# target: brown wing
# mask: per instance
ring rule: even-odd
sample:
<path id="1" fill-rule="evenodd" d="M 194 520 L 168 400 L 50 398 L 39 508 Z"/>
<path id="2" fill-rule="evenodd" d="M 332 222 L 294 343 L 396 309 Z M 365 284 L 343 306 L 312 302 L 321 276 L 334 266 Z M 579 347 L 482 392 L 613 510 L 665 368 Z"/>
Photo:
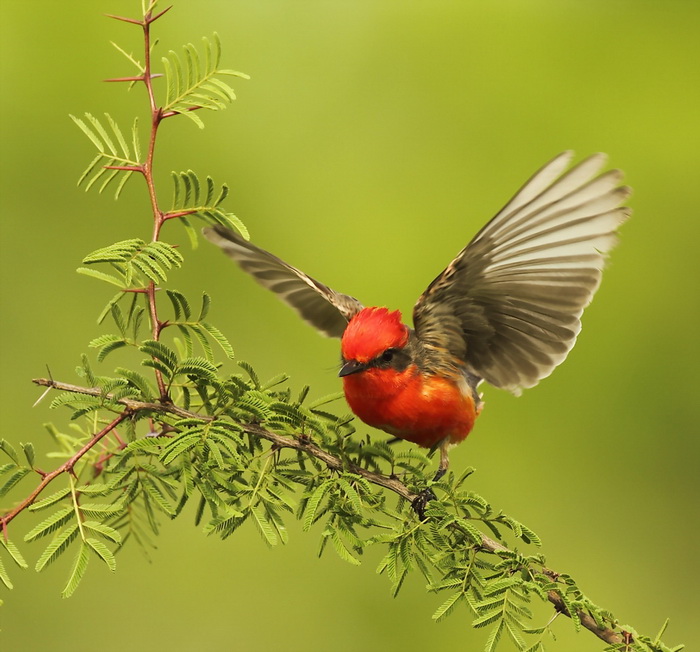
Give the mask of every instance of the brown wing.
<path id="1" fill-rule="evenodd" d="M 467 362 L 468 370 L 493 385 L 515 392 L 534 385 L 562 362 L 573 346 L 581 327 L 580 316 L 600 284 L 606 254 L 616 243 L 616 230 L 630 213 L 630 209 L 618 206 L 630 193 L 629 188 L 619 185 L 623 174 L 616 170 L 597 175 L 607 158 L 602 154 L 593 155 L 563 174 L 572 158 L 572 152 L 564 152 L 539 170 L 432 283 L 414 306 L 415 333 L 430 353 L 445 350 Z"/>
<path id="2" fill-rule="evenodd" d="M 353 297 L 338 293 L 317 281 L 268 252 L 252 244 L 233 231 L 222 226 L 217 225 L 203 229 L 204 236 L 222 249 L 224 253 L 235 260 L 243 270 L 252 275 L 260 284 L 276 293 L 280 299 L 293 308 L 305 321 L 325 335 L 332 337 L 341 337 L 349 320 L 363 308 L 362 304 Z"/>

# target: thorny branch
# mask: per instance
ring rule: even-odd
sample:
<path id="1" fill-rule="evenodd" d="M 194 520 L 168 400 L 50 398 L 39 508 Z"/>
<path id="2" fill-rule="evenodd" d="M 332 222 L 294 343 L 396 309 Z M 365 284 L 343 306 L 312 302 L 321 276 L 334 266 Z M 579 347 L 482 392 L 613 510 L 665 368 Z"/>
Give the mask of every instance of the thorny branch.
<path id="1" fill-rule="evenodd" d="M 7 527 L 10 522 L 25 509 L 31 505 L 50 482 L 63 473 L 67 472 L 72 474 L 75 464 L 99 442 L 107 435 L 113 431 L 117 426 L 131 415 L 132 410 L 128 408 L 120 414 L 100 431 L 94 435 L 84 446 L 62 465 L 53 471 L 46 473 L 39 473 L 42 477 L 41 481 L 34 491 L 14 508 L 0 519 L 3 536 L 7 539 Z"/>
<path id="2" fill-rule="evenodd" d="M 296 437 L 281 435 L 254 424 L 241 424 L 245 432 L 269 441 L 276 447 L 298 450 L 325 463 L 330 468 L 336 470 L 344 469 L 361 476 L 370 482 L 389 490 L 411 502 L 418 496 L 397 478 L 370 471 L 347 461 L 322 449 L 306 437 Z M 56 477 L 62 473 L 70 470 L 79 459 L 122 421 L 138 411 L 172 414 L 181 418 L 192 418 L 212 421 L 212 417 L 189 411 L 169 403 L 143 402 L 127 398 L 115 399 L 115 403 L 123 405 L 125 409 L 118 417 L 97 434 L 71 459 L 53 472 L 46 474 L 37 488 L 11 512 L 0 520 L 3 531 L 11 520 L 32 503 L 46 486 Z M 610 628 L 599 628 L 594 618 L 584 611 L 578 610 L 578 616 L 582 625 L 602 640 L 610 644 L 629 643 L 632 639 L 632 634 L 624 630 L 616 631 Z M 53 389 L 92 396 L 103 396 L 101 389 L 84 387 L 43 378 L 33 379 L 35 384 Z M 504 545 L 482 534 L 481 550 L 493 553 L 509 550 Z M 548 600 L 559 613 L 572 617 L 560 595 L 554 591 L 548 591 Z M 542 570 L 555 581 L 558 576 L 556 572 L 546 568 Z"/>

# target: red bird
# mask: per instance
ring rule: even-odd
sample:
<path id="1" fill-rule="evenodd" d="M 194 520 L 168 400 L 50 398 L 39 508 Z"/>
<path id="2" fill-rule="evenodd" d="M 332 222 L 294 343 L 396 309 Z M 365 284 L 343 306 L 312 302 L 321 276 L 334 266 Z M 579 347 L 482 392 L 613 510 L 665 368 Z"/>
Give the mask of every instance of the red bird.
<path id="1" fill-rule="evenodd" d="M 595 154 L 566 172 L 573 154 L 566 151 L 541 168 L 494 218 L 490 220 L 422 294 L 413 308 L 414 330 L 403 324 L 400 312 L 381 307 L 364 307 L 356 298 L 336 292 L 220 225 L 205 229 L 204 234 L 264 286 L 272 290 L 324 335 L 341 338 L 343 386 L 350 408 L 364 423 L 427 448 L 441 448 L 438 478 L 448 469 L 448 447 L 467 438 L 483 405 L 476 388 L 482 380 L 517 394 L 550 374 L 568 355 L 580 330 L 580 316 L 600 284 L 606 253 L 616 244 L 616 230 L 631 212 L 620 205 L 631 191 L 620 185 L 622 174 L 618 169 L 598 174 L 606 159 L 603 154 Z"/>

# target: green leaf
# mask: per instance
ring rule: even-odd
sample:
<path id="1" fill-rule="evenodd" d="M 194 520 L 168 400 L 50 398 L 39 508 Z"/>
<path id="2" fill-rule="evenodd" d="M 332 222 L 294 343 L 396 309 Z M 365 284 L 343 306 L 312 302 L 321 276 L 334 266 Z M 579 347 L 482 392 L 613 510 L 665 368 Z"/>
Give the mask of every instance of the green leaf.
<path id="1" fill-rule="evenodd" d="M 229 341 L 218 328 L 207 322 L 202 322 L 200 325 L 218 344 L 229 359 L 234 359 L 234 351 Z"/>
<path id="2" fill-rule="evenodd" d="M 70 488 L 66 487 L 45 498 L 40 501 L 36 502 L 27 508 L 31 511 L 37 511 L 41 510 L 58 502 L 66 497 L 70 494 Z"/>
<path id="3" fill-rule="evenodd" d="M 123 278 L 117 283 L 105 277 L 101 277 L 104 281 L 113 282 L 121 287 L 129 287 L 136 279 L 142 288 L 147 281 L 158 282 L 165 282 L 167 278 L 166 270 L 181 266 L 183 259 L 182 255 L 171 245 L 160 241 L 147 243 L 139 239 L 128 239 L 96 250 L 89 254 L 83 259 L 83 263 L 89 265 L 101 263 L 109 263 L 118 273 Z"/>
<path id="4" fill-rule="evenodd" d="M 334 548 L 339 557 L 343 560 L 354 565 L 360 565 L 361 562 L 351 554 L 342 539 L 337 529 L 332 529 L 329 535 Z"/>
<path id="5" fill-rule="evenodd" d="M 271 546 L 275 546 L 277 543 L 277 536 L 273 527 L 267 519 L 266 515 L 261 510 L 258 506 L 251 507 L 251 512 L 258 529 L 266 542 Z"/>
<path id="6" fill-rule="evenodd" d="M 130 384 L 134 386 L 140 393 L 144 401 L 151 401 L 155 392 L 154 388 L 144 376 L 129 369 L 119 367 L 114 371 L 128 380 Z"/>
<path id="7" fill-rule="evenodd" d="M 14 472 L 9 474 L 4 483 L 0 487 L 0 497 L 5 495 L 19 482 L 28 474 L 31 473 L 31 469 L 24 467 L 20 467 Z"/>
<path id="8" fill-rule="evenodd" d="M 168 465 L 179 456 L 189 451 L 202 441 L 201 431 L 191 432 L 179 435 L 168 444 L 162 451 L 160 458 L 164 465 Z"/>
<path id="9" fill-rule="evenodd" d="M 149 355 L 161 361 L 170 372 L 174 372 L 178 364 L 178 361 L 176 353 L 166 345 L 159 341 L 151 340 L 145 340 L 139 348 L 140 351 Z"/>
<path id="10" fill-rule="evenodd" d="M 85 541 L 105 563 L 112 572 L 116 571 L 116 561 L 114 555 L 104 543 L 94 538 L 87 538 Z"/>
<path id="11" fill-rule="evenodd" d="M 484 627 L 503 618 L 503 611 L 500 609 L 492 611 L 488 611 L 482 615 L 476 618 L 472 622 L 472 627 L 477 628 Z"/>
<path id="12" fill-rule="evenodd" d="M 147 492 L 153 499 L 160 508 L 163 511 L 171 517 L 175 517 L 175 511 L 156 483 L 149 478 L 144 478 L 141 482 L 142 485 Z"/>
<path id="13" fill-rule="evenodd" d="M 172 290 L 166 290 L 166 293 L 172 303 L 176 321 L 180 319 L 181 315 L 184 315 L 185 320 L 189 320 L 191 316 L 191 308 L 189 303 L 185 296 L 179 292 Z"/>
<path id="14" fill-rule="evenodd" d="M 83 528 L 99 534 L 113 542 L 119 544 L 123 541 L 119 531 L 103 523 L 95 521 L 83 521 Z"/>
<path id="15" fill-rule="evenodd" d="M 483 541 L 483 535 L 481 531 L 473 525 L 466 519 L 462 519 L 457 522 L 458 526 L 464 531 L 465 531 L 471 540 L 477 545 L 481 545 Z"/>
<path id="16" fill-rule="evenodd" d="M 54 562 L 61 555 L 66 551 L 72 542 L 78 535 L 78 523 L 73 523 L 56 535 L 36 562 L 35 570 L 38 572 L 48 565 Z"/>
<path id="17" fill-rule="evenodd" d="M 537 641 L 532 645 L 525 650 L 525 652 L 546 652 L 544 645 L 542 641 Z"/>
<path id="18" fill-rule="evenodd" d="M 77 555 L 68 581 L 62 593 L 62 598 L 67 598 L 72 595 L 83 578 L 88 566 L 89 558 L 89 546 L 86 541 L 82 541 Z"/>
<path id="19" fill-rule="evenodd" d="M 79 508 L 81 513 L 91 518 L 109 518 L 117 515 L 124 511 L 125 507 L 122 502 L 116 502 L 111 504 L 103 503 L 89 503 L 81 504 Z"/>
<path id="20" fill-rule="evenodd" d="M 342 489 L 356 513 L 361 514 L 363 511 L 363 503 L 358 493 L 346 479 L 341 476 L 338 480 L 338 484 Z"/>
<path id="21" fill-rule="evenodd" d="M 97 155 L 90 163 L 78 180 L 79 187 L 86 180 L 85 189 L 88 190 L 101 180 L 100 193 L 116 178 L 120 179 L 115 192 L 115 199 L 118 198 L 123 186 L 135 170 L 107 170 L 104 166 L 122 166 L 136 168 L 140 167 L 139 158 L 140 150 L 136 128 L 136 121 L 132 129 L 132 143 L 134 150 L 133 154 L 118 125 L 109 114 L 104 113 L 109 125 L 109 130 L 95 117 L 89 113 L 85 113 L 86 122 L 70 114 L 71 119 L 89 139 L 98 151 Z M 113 140 L 113 136 L 121 149 L 120 153 Z"/>
<path id="22" fill-rule="evenodd" d="M 21 568 L 28 568 L 28 565 L 17 546 L 9 539 L 5 539 L 4 535 L 0 535 L 0 543 L 10 555 L 15 563 Z"/>
<path id="23" fill-rule="evenodd" d="M 238 361 L 238 365 L 245 370 L 253 383 L 254 387 L 257 389 L 259 389 L 261 385 L 257 374 L 253 368 L 248 362 L 244 361 Z"/>
<path id="24" fill-rule="evenodd" d="M 432 615 L 432 619 L 439 622 L 448 616 L 454 609 L 460 599 L 464 599 L 464 594 L 461 590 L 454 593 L 443 602 Z"/>
<path id="25" fill-rule="evenodd" d="M 487 639 L 485 650 L 485 652 L 494 652 L 501 636 L 504 626 L 504 621 L 501 620 L 496 627 L 492 629 Z"/>
<path id="26" fill-rule="evenodd" d="M 317 487 L 306 503 L 304 511 L 304 517 L 303 530 L 308 531 L 314 523 L 315 518 L 320 502 L 331 487 L 331 480 L 326 480 Z"/>
<path id="27" fill-rule="evenodd" d="M 59 529 L 75 516 L 75 511 L 72 504 L 60 509 L 31 529 L 24 537 L 24 542 L 29 542 L 47 535 Z"/>
<path id="28" fill-rule="evenodd" d="M 525 650 L 527 644 L 526 644 L 524 640 L 520 634 L 510 622 L 506 621 L 506 628 L 509 635 L 518 650 Z"/>
<path id="29" fill-rule="evenodd" d="M 14 463 L 18 466 L 20 465 L 19 456 L 15 448 L 8 441 L 4 439 L 0 439 L 0 450 L 2 450 L 12 459 Z"/>
<path id="30" fill-rule="evenodd" d="M 172 50 L 162 60 L 166 81 L 166 104 L 163 112 L 173 111 L 191 118 L 199 125 L 203 126 L 199 118 L 195 118 L 189 109 L 193 107 L 212 109 L 221 109 L 236 98 L 230 86 L 221 80 L 217 75 L 234 75 L 241 78 L 247 78 L 247 75 L 228 70 L 218 70 L 218 64 L 220 57 L 220 43 L 216 33 L 212 40 L 203 37 L 204 51 L 204 66 L 201 65 L 199 54 L 192 43 L 183 46 L 182 56 Z"/>
<path id="31" fill-rule="evenodd" d="M 5 568 L 0 556 L 0 580 L 8 589 L 13 590 L 14 586 Z M 0 607 L 2 603 L 0 600 Z"/>
<path id="32" fill-rule="evenodd" d="M 326 395 L 314 401 L 308 405 L 308 409 L 312 410 L 336 401 L 344 397 L 344 392 L 340 391 L 332 394 Z"/>
<path id="33" fill-rule="evenodd" d="M 28 463 L 30 467 L 34 468 L 35 454 L 33 445 L 30 441 L 26 443 L 22 443 L 20 444 L 22 448 Z"/>
<path id="34" fill-rule="evenodd" d="M 217 372 L 216 366 L 204 358 L 198 357 L 192 357 L 183 360 L 179 363 L 173 375 L 185 374 L 189 374 L 207 379 L 212 379 L 216 378 Z"/>

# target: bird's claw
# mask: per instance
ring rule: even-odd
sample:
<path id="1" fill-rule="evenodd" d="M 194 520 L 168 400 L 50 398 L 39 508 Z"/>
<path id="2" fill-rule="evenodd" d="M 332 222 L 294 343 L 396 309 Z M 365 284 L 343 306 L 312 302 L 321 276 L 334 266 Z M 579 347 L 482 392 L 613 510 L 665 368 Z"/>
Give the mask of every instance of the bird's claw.
<path id="1" fill-rule="evenodd" d="M 437 498 L 432 489 L 428 487 L 422 491 L 413 499 L 412 504 L 413 509 L 421 520 L 425 520 L 425 509 L 427 506 L 428 502 Z"/>
<path id="2" fill-rule="evenodd" d="M 412 507 L 421 520 L 425 520 L 425 509 L 430 501 L 438 498 L 429 486 L 414 498 L 412 502 Z M 439 481 L 444 475 L 447 469 L 445 468 L 439 468 L 433 479 L 433 483 Z"/>

